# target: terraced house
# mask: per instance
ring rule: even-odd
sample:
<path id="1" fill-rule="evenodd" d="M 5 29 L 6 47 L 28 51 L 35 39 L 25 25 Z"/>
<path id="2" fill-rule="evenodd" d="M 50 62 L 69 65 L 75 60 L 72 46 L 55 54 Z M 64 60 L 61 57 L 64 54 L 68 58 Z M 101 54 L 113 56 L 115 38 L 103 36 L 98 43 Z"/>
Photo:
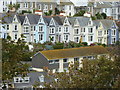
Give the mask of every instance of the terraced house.
<path id="1" fill-rule="evenodd" d="M 49 10 L 52 10 L 54 15 L 55 11 L 55 7 L 57 6 L 57 2 L 56 4 L 55 0 L 45 0 L 47 1 L 43 0 L 17 0 L 18 4 L 20 4 L 20 7 L 18 11 L 21 12 L 22 12 L 22 10 L 34 12 L 34 10 L 41 10 L 43 13 L 44 15 L 44 12 L 49 12 Z"/>
<path id="2" fill-rule="evenodd" d="M 38 43 L 43 43 L 47 41 L 49 41 L 49 26 L 48 28 L 51 18 L 53 17 L 49 16 L 51 17 L 47 16 L 43 16 L 41 15 L 36 26 L 35 37 L 35 39 L 36 43 L 40 42 Z"/>
<path id="3" fill-rule="evenodd" d="M 2 19 L 1 28 L 1 38 L 6 38 L 8 34 L 9 35 L 11 36 L 12 40 L 17 41 L 21 36 L 22 33 L 26 38 L 24 38 L 27 43 L 31 42 L 34 43 L 43 43 L 47 41 L 50 41 L 54 43 L 57 42 L 67 42 L 72 41 L 77 43 L 82 42 L 86 42 L 90 45 L 92 43 L 96 43 L 94 42 L 105 44 L 107 45 L 114 44 L 119 40 L 119 32 L 118 28 L 119 24 L 115 24 L 117 23 L 113 20 L 94 20 L 94 21 L 89 17 L 74 17 L 56 16 L 47 16 L 32 14 L 21 15 L 13 14 L 0 14 Z"/>
<path id="4" fill-rule="evenodd" d="M 25 17 L 24 21 L 22 25 L 22 28 L 23 34 L 26 38 L 25 39 L 26 42 L 36 42 L 35 37 L 36 30 L 36 26 L 40 17 L 39 15 L 29 14 L 28 13 Z"/>
<path id="5" fill-rule="evenodd" d="M 74 28 L 73 35 L 73 39 L 74 37 L 73 41 L 78 43 L 81 42 L 87 42 L 89 44 L 96 42 L 96 27 L 93 22 L 91 18 L 87 17 L 75 17 L 76 20 L 75 20 L 73 28 Z"/>
<path id="6" fill-rule="evenodd" d="M 99 43 L 106 44 L 106 45 L 115 44 L 115 42 L 119 41 L 119 32 L 118 27 L 115 22 L 114 20 L 97 20 L 99 21 L 94 21 L 95 25 L 96 23 L 97 38 L 97 42 Z"/>
<path id="7" fill-rule="evenodd" d="M 3 37 L 1 38 L 6 38 L 8 35 L 12 37 L 10 38 L 15 41 L 19 40 L 17 39 L 21 37 L 22 31 L 22 23 L 24 18 L 22 18 L 24 17 L 16 14 L 1 14 L 2 22 L 2 29 L 1 30 L 2 34 L 5 34 L 1 36 Z"/>

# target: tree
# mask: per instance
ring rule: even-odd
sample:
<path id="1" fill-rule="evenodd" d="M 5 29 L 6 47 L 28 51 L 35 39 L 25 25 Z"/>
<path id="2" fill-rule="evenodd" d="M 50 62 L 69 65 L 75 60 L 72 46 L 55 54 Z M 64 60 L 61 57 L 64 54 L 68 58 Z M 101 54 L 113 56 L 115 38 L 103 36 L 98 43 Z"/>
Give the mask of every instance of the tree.
<path id="1" fill-rule="evenodd" d="M 27 53 L 29 53 L 29 51 L 28 47 L 25 42 L 21 39 L 17 39 L 19 40 L 16 42 L 12 41 L 10 36 L 8 36 L 7 39 L 3 39 L 2 42 L 2 47 L 3 45 L 2 50 L 2 78 L 3 82 L 10 82 L 13 78 L 14 77 L 18 75 L 20 75 L 24 76 L 28 73 L 28 69 L 29 65 L 28 64 L 24 64 L 20 61 L 23 61 L 25 57 L 26 60 L 26 52 Z M 29 56 L 27 56 L 27 57 L 31 57 Z"/>
<path id="2" fill-rule="evenodd" d="M 52 14 L 52 10 L 48 10 L 50 11 L 48 12 L 43 13 L 47 16 L 51 16 Z"/>
<path id="3" fill-rule="evenodd" d="M 60 13 L 60 12 L 56 7 L 55 9 L 55 15 L 61 14 Z"/>
<path id="4" fill-rule="evenodd" d="M 119 82 L 120 77 L 118 78 L 116 77 L 120 76 L 119 72 L 116 71 L 118 71 L 118 67 L 116 67 L 116 65 L 114 61 L 107 59 L 104 57 L 99 58 L 101 59 L 93 60 L 83 60 L 82 65 L 84 67 L 79 68 L 79 64 L 77 61 L 75 64 L 71 64 L 69 68 L 69 72 L 63 71 L 65 72 L 52 74 L 53 77 L 57 79 L 57 81 L 54 81 L 50 83 L 45 83 L 46 88 L 47 87 L 54 88 L 109 88 L 116 87 L 120 86 L 118 84 L 120 81 Z"/>
<path id="5" fill-rule="evenodd" d="M 96 15 L 96 18 L 99 19 L 103 19 L 102 15 L 98 12 Z"/>
<path id="6" fill-rule="evenodd" d="M 108 16 L 104 13 L 101 13 L 102 16 L 105 20 L 107 17 Z"/>
<path id="7" fill-rule="evenodd" d="M 75 16 L 83 16 L 85 12 L 85 10 L 80 10 L 79 12 L 74 15 Z"/>
<path id="8" fill-rule="evenodd" d="M 12 4 L 14 5 L 10 4 L 8 6 L 9 10 L 12 10 L 14 8 L 16 12 L 20 7 L 20 4 L 16 3 L 18 4 Z"/>

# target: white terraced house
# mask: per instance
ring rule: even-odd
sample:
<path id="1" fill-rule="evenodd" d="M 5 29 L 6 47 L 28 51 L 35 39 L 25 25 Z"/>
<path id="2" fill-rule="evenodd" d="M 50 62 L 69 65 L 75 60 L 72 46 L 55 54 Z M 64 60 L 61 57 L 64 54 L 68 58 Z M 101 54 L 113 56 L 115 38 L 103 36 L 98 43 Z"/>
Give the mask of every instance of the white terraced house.
<path id="1" fill-rule="evenodd" d="M 8 7 L 8 5 L 12 4 L 10 5 L 16 4 L 17 0 L 0 0 L 0 13 L 8 12 L 9 8 Z"/>

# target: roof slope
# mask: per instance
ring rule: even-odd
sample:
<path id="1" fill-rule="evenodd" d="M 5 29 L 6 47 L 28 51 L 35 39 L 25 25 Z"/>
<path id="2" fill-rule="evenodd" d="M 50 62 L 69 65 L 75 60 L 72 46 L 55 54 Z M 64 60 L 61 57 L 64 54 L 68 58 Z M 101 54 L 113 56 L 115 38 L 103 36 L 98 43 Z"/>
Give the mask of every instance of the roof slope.
<path id="1" fill-rule="evenodd" d="M 77 48 L 63 49 L 53 50 L 41 51 L 40 53 L 45 56 L 48 60 L 51 60 L 63 58 L 69 58 L 81 56 L 96 55 L 100 54 L 104 54 L 108 53 L 107 49 L 101 46 L 90 46 L 92 47 L 88 46 L 90 47 L 83 47 Z"/>
<path id="2" fill-rule="evenodd" d="M 39 20 L 40 16 L 40 15 L 31 14 L 27 14 L 27 16 L 29 20 L 30 24 L 37 24 Z"/>
<path id="3" fill-rule="evenodd" d="M 87 26 L 90 19 L 89 17 L 73 17 L 77 19 L 81 27 L 82 26 Z"/>

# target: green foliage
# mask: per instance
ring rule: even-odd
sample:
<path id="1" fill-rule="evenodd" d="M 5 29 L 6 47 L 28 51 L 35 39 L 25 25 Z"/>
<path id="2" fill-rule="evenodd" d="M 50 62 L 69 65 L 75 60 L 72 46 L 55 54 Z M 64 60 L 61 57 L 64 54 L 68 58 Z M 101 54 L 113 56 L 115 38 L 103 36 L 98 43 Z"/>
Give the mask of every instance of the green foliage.
<path id="1" fill-rule="evenodd" d="M 63 49 L 63 45 L 53 45 L 53 48 L 56 49 Z"/>
<path id="2" fill-rule="evenodd" d="M 56 7 L 55 9 L 55 15 L 61 14 L 60 13 L 60 12 Z"/>
<path id="3" fill-rule="evenodd" d="M 88 43 L 87 42 L 83 42 L 81 43 L 85 46 L 88 46 Z"/>
<path id="4" fill-rule="evenodd" d="M 107 17 L 108 16 L 104 13 L 101 13 L 102 16 L 105 20 Z"/>
<path id="5" fill-rule="evenodd" d="M 22 14 L 27 13 L 33 13 L 29 10 L 30 11 L 23 10 L 22 9 Z"/>
<path id="6" fill-rule="evenodd" d="M 13 79 L 14 76 L 16 76 L 20 74 L 24 76 L 27 74 L 29 65 L 28 64 L 24 64 L 20 62 L 22 61 L 26 61 L 30 60 L 31 54 L 29 53 L 29 49 L 25 42 L 24 41 L 20 39 L 16 42 L 12 41 L 10 36 L 8 36 L 7 39 L 3 39 L 2 42 L 2 77 L 3 81 L 8 80 L 9 82 L 12 78 Z"/>
<path id="7" fill-rule="evenodd" d="M 103 19 L 102 15 L 98 12 L 96 15 L 96 18 L 99 19 Z"/>
<path id="8" fill-rule="evenodd" d="M 83 67 L 79 68 L 79 64 L 77 61 L 75 64 L 71 64 L 69 68 L 69 72 L 63 71 L 65 72 L 59 73 L 52 74 L 54 75 L 52 76 L 58 79 L 57 83 L 56 81 L 54 81 L 51 83 L 45 83 L 46 88 L 47 87 L 56 88 L 107 88 L 118 87 L 120 81 L 119 81 L 118 77 L 120 74 L 120 70 L 118 73 L 118 69 L 119 70 L 117 66 L 119 66 L 114 63 L 116 62 L 111 60 L 104 58 L 106 57 L 101 57 L 100 59 L 94 60 L 83 60 L 82 65 L 83 63 Z"/>
<path id="9" fill-rule="evenodd" d="M 16 3 L 18 4 L 12 4 L 14 5 L 10 4 L 9 3 L 8 7 L 11 11 L 14 7 L 16 11 L 17 10 L 18 10 L 19 7 L 20 9 L 20 4 Z"/>
<path id="10" fill-rule="evenodd" d="M 85 12 L 85 10 L 80 10 L 79 12 L 74 15 L 75 16 L 83 16 Z"/>
<path id="11" fill-rule="evenodd" d="M 49 10 L 49 12 L 45 12 L 43 13 L 47 16 L 51 16 L 52 14 L 52 10 Z"/>
<path id="12" fill-rule="evenodd" d="M 96 20 L 97 18 L 95 16 L 91 16 L 92 20 Z"/>

